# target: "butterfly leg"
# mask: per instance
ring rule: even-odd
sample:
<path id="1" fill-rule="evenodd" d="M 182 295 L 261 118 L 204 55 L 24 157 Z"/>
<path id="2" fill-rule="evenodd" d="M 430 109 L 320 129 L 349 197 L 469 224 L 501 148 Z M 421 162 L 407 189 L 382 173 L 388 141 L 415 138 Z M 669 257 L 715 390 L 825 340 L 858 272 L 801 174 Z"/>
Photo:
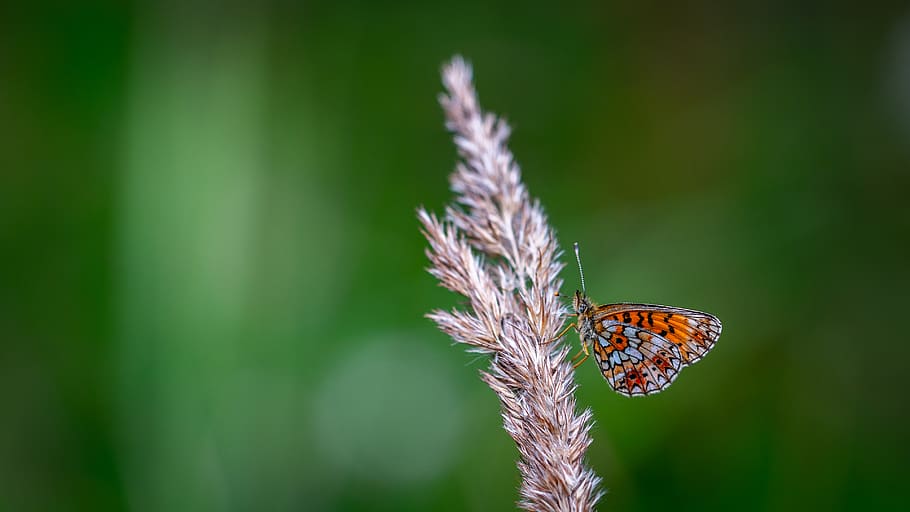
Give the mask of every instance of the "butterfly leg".
<path id="1" fill-rule="evenodd" d="M 583 355 L 584 351 L 585 350 L 581 349 L 571 358 L 571 362 L 573 362 L 574 363 L 577 359 Z"/>
<path id="2" fill-rule="evenodd" d="M 569 330 L 575 327 L 576 327 L 576 323 L 574 322 L 572 323 L 571 323 L 556 336 L 551 342 L 554 341 L 561 339 Z"/>
<path id="3" fill-rule="evenodd" d="M 584 357 L 582 358 L 573 365 L 573 369 L 574 369 L 581 365 L 588 358 L 590 354 L 588 350 L 587 344 L 586 342 L 582 342 L 582 350 L 584 354 Z M 575 359 L 574 357 L 573 360 Z"/>
<path id="4" fill-rule="evenodd" d="M 555 338 L 545 341 L 544 341 L 539 344 L 547 344 L 552 343 L 559 340 L 560 339 L 571 329 L 577 325 L 574 322 L 570 324 L 558 334 Z"/>

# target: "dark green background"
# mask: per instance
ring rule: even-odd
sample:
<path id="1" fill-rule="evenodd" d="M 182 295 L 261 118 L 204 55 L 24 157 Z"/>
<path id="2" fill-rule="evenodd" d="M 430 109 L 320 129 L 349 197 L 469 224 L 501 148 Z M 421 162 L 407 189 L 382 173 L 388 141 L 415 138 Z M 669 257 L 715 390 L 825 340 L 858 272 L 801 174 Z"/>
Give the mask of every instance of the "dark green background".
<path id="1" fill-rule="evenodd" d="M 512 146 L 532 194 L 541 199 L 564 247 L 579 240 L 594 300 L 658 302 L 712 311 L 724 321 L 724 333 L 714 352 L 660 395 L 639 400 L 618 397 L 589 363 L 577 369 L 579 405 L 592 408 L 597 422 L 588 459 L 608 490 L 602 510 L 889 510 L 906 504 L 907 461 L 908 257 L 910 226 L 910 9 L 900 3 L 743 5 L 573 2 L 561 4 L 446 2 L 217 3 L 197 2 L 99 2 L 0 9 L 0 510 L 500 510 L 512 508 L 517 496 L 516 449 L 500 425 L 498 400 L 476 377 L 487 361 L 468 355 L 421 317 L 428 310 L 458 303 L 428 275 L 414 210 L 420 204 L 441 212 L 455 155 L 437 104 L 440 64 L 456 52 L 473 61 L 483 106 L 506 116 L 515 128 Z M 572 265 L 564 273 L 566 293 L 578 286 Z"/>

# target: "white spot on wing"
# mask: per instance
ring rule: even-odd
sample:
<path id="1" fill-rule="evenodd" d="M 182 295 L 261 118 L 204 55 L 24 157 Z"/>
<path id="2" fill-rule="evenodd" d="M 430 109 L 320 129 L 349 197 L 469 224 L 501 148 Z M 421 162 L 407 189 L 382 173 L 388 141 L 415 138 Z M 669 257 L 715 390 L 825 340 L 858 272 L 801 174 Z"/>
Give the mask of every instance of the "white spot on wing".
<path id="1" fill-rule="evenodd" d="M 629 356 L 636 362 L 641 361 L 645 358 L 640 351 L 633 347 L 628 347 L 624 352 Z"/>

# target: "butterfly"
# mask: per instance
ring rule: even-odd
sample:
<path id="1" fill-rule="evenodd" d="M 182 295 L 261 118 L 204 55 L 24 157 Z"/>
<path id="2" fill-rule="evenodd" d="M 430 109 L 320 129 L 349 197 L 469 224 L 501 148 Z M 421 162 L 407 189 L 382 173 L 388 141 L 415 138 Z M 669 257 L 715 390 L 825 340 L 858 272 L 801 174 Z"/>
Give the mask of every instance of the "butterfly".
<path id="1" fill-rule="evenodd" d="M 676 378 L 681 370 L 703 358 L 714 346 L 721 333 L 722 325 L 718 318 L 710 314 L 693 310 L 661 305 L 626 303 L 599 305 L 591 301 L 586 294 L 577 242 L 574 247 L 581 277 L 582 291 L 576 291 L 573 302 L 576 320 L 561 333 L 560 337 L 573 327 L 578 331 L 583 349 L 574 357 L 573 361 L 584 355 L 573 367 L 577 367 L 587 359 L 592 351 L 602 373 L 615 391 L 624 396 L 643 396 L 657 393 L 667 388 Z"/>

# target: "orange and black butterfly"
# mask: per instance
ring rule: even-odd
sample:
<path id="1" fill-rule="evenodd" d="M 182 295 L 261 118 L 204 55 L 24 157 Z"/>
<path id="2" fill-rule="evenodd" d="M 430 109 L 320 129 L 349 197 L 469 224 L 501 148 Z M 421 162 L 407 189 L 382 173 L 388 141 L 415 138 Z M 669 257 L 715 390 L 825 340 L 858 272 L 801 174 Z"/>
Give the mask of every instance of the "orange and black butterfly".
<path id="1" fill-rule="evenodd" d="M 687 309 L 658 305 L 627 303 L 596 305 L 586 296 L 577 242 L 574 247 L 581 277 L 582 291 L 576 291 L 573 302 L 576 321 L 566 328 L 575 327 L 581 339 L 583 349 L 572 360 L 585 355 L 575 364 L 575 368 L 588 358 L 590 345 L 601 372 L 616 392 L 626 396 L 641 396 L 657 393 L 665 389 L 675 380 L 682 368 L 697 362 L 713 348 L 721 333 L 722 327 L 720 320 L 711 314 Z"/>

